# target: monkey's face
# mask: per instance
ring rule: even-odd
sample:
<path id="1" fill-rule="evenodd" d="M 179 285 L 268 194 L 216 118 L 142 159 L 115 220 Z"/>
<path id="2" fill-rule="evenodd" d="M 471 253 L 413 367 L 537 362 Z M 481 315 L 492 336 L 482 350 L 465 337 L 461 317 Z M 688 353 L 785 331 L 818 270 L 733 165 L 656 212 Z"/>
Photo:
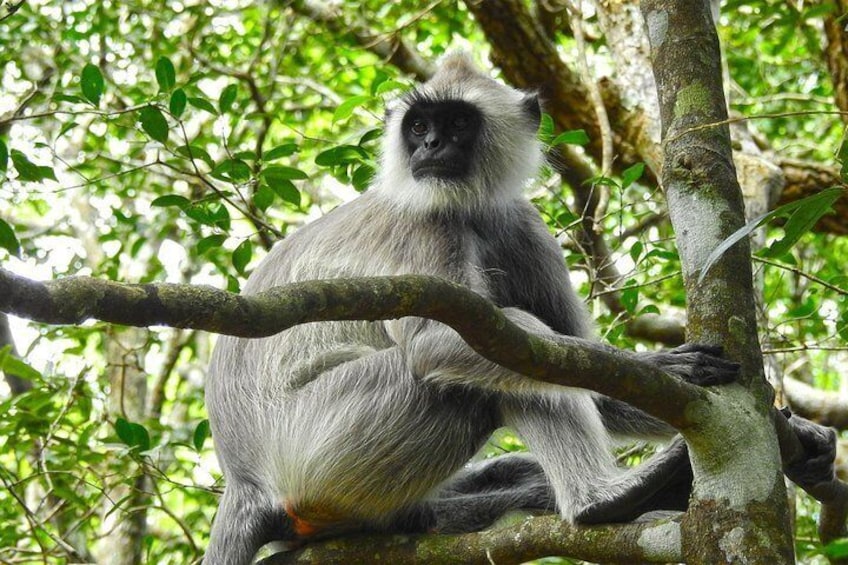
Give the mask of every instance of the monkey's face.
<path id="1" fill-rule="evenodd" d="M 428 178 L 452 181 L 461 181 L 467 179 L 473 173 L 472 169 L 478 140 L 483 126 L 483 118 L 479 110 L 469 103 L 459 100 L 430 101 L 418 100 L 410 107 L 404 116 L 402 123 L 402 137 L 409 156 L 409 163 L 412 176 L 417 181 Z"/>

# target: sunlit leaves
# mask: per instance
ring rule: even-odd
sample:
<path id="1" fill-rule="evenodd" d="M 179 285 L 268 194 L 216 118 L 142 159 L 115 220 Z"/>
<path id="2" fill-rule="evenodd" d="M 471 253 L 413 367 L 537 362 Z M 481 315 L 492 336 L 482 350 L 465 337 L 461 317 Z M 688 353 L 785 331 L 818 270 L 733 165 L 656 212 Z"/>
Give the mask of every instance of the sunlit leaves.
<path id="1" fill-rule="evenodd" d="M 11 154 L 11 160 L 18 174 L 18 179 L 22 181 L 31 181 L 36 182 L 48 179 L 56 181 L 56 177 L 52 167 L 39 165 L 32 163 L 25 154 L 20 151 L 12 149 Z"/>
<path id="2" fill-rule="evenodd" d="M 213 164 L 213 160 L 206 150 L 196 145 L 184 145 L 176 148 L 174 152 L 188 159 L 199 159 L 203 161 L 211 167 Z"/>
<path id="3" fill-rule="evenodd" d="M 252 171 L 249 165 L 240 159 L 226 159 L 215 167 L 210 174 L 214 177 L 227 181 L 238 183 L 246 182 L 251 177 Z"/>
<path id="4" fill-rule="evenodd" d="M 203 238 L 197 243 L 197 250 L 198 254 L 202 255 L 212 249 L 220 248 L 227 239 L 224 234 L 214 234 Z"/>
<path id="5" fill-rule="evenodd" d="M 20 252 L 20 244 L 11 226 L 7 222 L 0 218 L 0 247 L 5 249 L 14 256 L 19 256 Z"/>
<path id="6" fill-rule="evenodd" d="M 315 159 L 315 163 L 320 166 L 329 167 L 359 162 L 369 157 L 368 153 L 359 146 L 347 145 L 339 145 L 318 154 Z"/>
<path id="7" fill-rule="evenodd" d="M 175 87 L 176 79 L 176 75 L 174 66 L 170 60 L 166 57 L 162 56 L 158 60 L 156 64 L 155 71 L 156 78 L 159 85 L 160 92 L 168 92 Z"/>
<path id="8" fill-rule="evenodd" d="M 245 270 L 253 255 L 253 249 L 251 240 L 247 239 L 237 246 L 232 255 L 232 263 L 238 273 L 242 275 L 246 274 Z"/>
<path id="9" fill-rule="evenodd" d="M 268 161 L 272 161 L 284 157 L 292 155 L 300 149 L 296 143 L 286 143 L 281 145 L 280 145 L 273 148 L 264 154 L 263 160 Z"/>
<path id="10" fill-rule="evenodd" d="M 562 144 L 577 145 L 581 146 L 589 143 L 590 140 L 584 129 L 579 129 L 577 130 L 572 130 L 566 131 L 558 135 L 551 141 L 550 146 L 556 146 Z"/>
<path id="11" fill-rule="evenodd" d="M 623 171 L 621 175 L 622 183 L 622 188 L 627 188 L 640 178 L 643 174 L 645 169 L 645 163 L 636 163 Z"/>
<path id="12" fill-rule="evenodd" d="M 300 206 L 301 197 L 300 193 L 292 181 L 295 180 L 306 179 L 307 175 L 302 171 L 293 167 L 277 166 L 268 166 L 261 173 L 262 178 L 273 191 L 283 200 L 296 206 Z"/>
<path id="13" fill-rule="evenodd" d="M 186 198 L 182 196 L 174 194 L 159 196 L 151 202 L 151 206 L 156 207 L 172 207 L 185 208 L 190 205 L 190 201 Z"/>
<path id="14" fill-rule="evenodd" d="M 151 441 L 149 432 L 143 425 L 118 417 L 115 423 L 115 430 L 119 439 L 129 447 L 143 452 L 149 450 L 151 446 Z"/>
<path id="15" fill-rule="evenodd" d="M 182 89 L 178 88 L 173 91 L 170 97 L 169 104 L 169 110 L 175 117 L 179 118 L 185 110 L 187 102 L 187 95 Z"/>
<path id="16" fill-rule="evenodd" d="M 702 268 L 699 278 L 699 282 L 703 281 L 707 273 L 711 268 L 731 247 L 750 234 L 760 226 L 776 218 L 787 218 L 784 228 L 784 237 L 777 241 L 760 253 L 765 256 L 772 257 L 783 255 L 806 233 L 810 231 L 817 221 L 826 213 L 831 210 L 834 202 L 845 194 L 845 189 L 838 187 L 831 187 L 809 197 L 783 205 L 750 221 L 727 238 L 708 256 Z"/>
<path id="17" fill-rule="evenodd" d="M 278 179 L 297 180 L 307 179 L 308 175 L 301 170 L 293 167 L 274 165 L 265 168 L 262 172 L 262 176 L 267 180 L 270 178 Z"/>
<path id="18" fill-rule="evenodd" d="M 348 119 L 355 109 L 374 99 L 372 96 L 364 95 L 357 95 L 349 98 L 342 102 L 336 109 L 333 115 L 333 122 L 340 121 Z"/>
<path id="19" fill-rule="evenodd" d="M 6 373 L 28 381 L 34 381 L 40 378 L 41 374 L 24 361 L 12 354 L 12 347 L 8 345 L 0 348 L 0 373 Z"/>
<path id="20" fill-rule="evenodd" d="M 99 105 L 100 100 L 104 90 L 104 81 L 100 68 L 90 63 L 83 68 L 80 78 L 80 85 L 83 96 L 90 102 L 96 106 Z"/>
<path id="21" fill-rule="evenodd" d="M 143 130 L 153 139 L 162 143 L 166 143 L 168 138 L 168 123 L 161 111 L 155 106 L 150 105 L 141 109 L 139 113 L 139 119 Z"/>
<path id="22" fill-rule="evenodd" d="M 238 92 L 238 88 L 236 84 L 230 84 L 223 89 L 219 97 L 219 109 L 222 114 L 230 111 L 237 97 Z"/>
<path id="23" fill-rule="evenodd" d="M 202 97 L 193 96 L 195 97 L 187 97 L 188 104 L 196 108 L 207 112 L 213 115 L 217 115 L 217 111 L 212 103 Z"/>
<path id="24" fill-rule="evenodd" d="M 208 419 L 204 419 L 196 426 L 193 435 L 193 444 L 196 450 L 200 451 L 203 447 L 205 441 L 210 435 L 210 424 Z"/>

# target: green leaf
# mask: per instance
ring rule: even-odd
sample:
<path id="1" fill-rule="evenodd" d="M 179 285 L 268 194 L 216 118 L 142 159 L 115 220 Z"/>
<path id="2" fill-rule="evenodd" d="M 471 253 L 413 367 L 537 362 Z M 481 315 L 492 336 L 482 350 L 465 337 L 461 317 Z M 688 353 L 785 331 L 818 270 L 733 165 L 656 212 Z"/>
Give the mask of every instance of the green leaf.
<path id="1" fill-rule="evenodd" d="M 641 177 L 645 168 L 645 163 L 638 163 L 629 167 L 623 171 L 621 176 L 622 180 L 622 188 L 627 188 Z"/>
<path id="2" fill-rule="evenodd" d="M 642 242 L 637 240 L 631 247 L 629 251 L 629 255 L 635 264 L 638 264 L 640 256 L 642 255 L 644 248 Z"/>
<path id="3" fill-rule="evenodd" d="M 175 73 L 175 69 L 171 61 L 166 56 L 161 56 L 156 63 L 155 72 L 156 78 L 159 85 L 159 92 L 167 92 L 174 88 L 176 79 Z"/>
<path id="4" fill-rule="evenodd" d="M 182 89 L 179 88 L 174 90 L 170 97 L 169 106 L 169 110 L 175 117 L 179 118 L 184 111 L 187 103 L 187 97 L 185 93 Z"/>
<path id="5" fill-rule="evenodd" d="M 253 195 L 253 201 L 257 208 L 263 212 L 269 208 L 275 197 L 275 191 L 266 185 L 260 185 Z"/>
<path id="6" fill-rule="evenodd" d="M 371 94 L 376 96 L 377 92 L 377 88 L 383 83 L 389 79 L 388 75 L 384 72 L 380 70 L 377 70 L 374 78 L 371 83 L 370 88 Z"/>
<path id="7" fill-rule="evenodd" d="M 827 190 L 806 199 L 806 204 L 794 210 L 783 227 L 784 231 L 784 237 L 770 245 L 764 252 L 765 257 L 775 257 L 785 254 L 803 235 L 812 230 L 817 221 L 826 213 L 831 210 L 834 202 L 844 194 L 844 190 L 838 188 L 829 192 Z"/>
<path id="8" fill-rule="evenodd" d="M 0 173 L 4 173 L 7 171 L 9 154 L 8 153 L 8 149 L 6 143 L 0 138 Z"/>
<path id="9" fill-rule="evenodd" d="M 270 188 L 283 200 L 300 207 L 301 197 L 300 193 L 292 181 L 285 179 L 271 177 L 270 179 L 266 178 L 265 180 Z"/>
<path id="10" fill-rule="evenodd" d="M 232 263 L 238 273 L 242 275 L 245 275 L 245 270 L 252 257 L 253 250 L 252 249 L 252 244 L 250 240 L 246 239 L 235 249 L 232 255 Z"/>
<path id="11" fill-rule="evenodd" d="M 276 179 L 297 180 L 307 179 L 308 175 L 301 170 L 293 167 L 273 165 L 275 166 L 269 166 L 262 170 L 261 175 L 267 180 L 270 176 Z"/>
<path id="12" fill-rule="evenodd" d="M 320 166 L 334 166 L 343 164 L 347 164 L 355 162 L 360 162 L 368 158 L 368 154 L 361 148 L 357 146 L 347 145 L 341 145 L 324 151 L 318 154 L 315 159 L 315 163 Z"/>
<path id="13" fill-rule="evenodd" d="M 380 138 L 383 132 L 382 128 L 374 128 L 363 134 L 358 143 L 360 146 Z"/>
<path id="14" fill-rule="evenodd" d="M 218 114 L 215 108 L 209 101 L 204 98 L 200 97 L 188 97 L 187 99 L 188 103 L 198 109 L 203 110 L 213 115 L 217 116 Z"/>
<path id="15" fill-rule="evenodd" d="M 180 155 L 189 159 L 200 159 L 211 167 L 214 163 L 211 157 L 203 148 L 196 145 L 183 145 L 176 148 L 175 152 Z"/>
<path id="16" fill-rule="evenodd" d="M 191 204 L 190 200 L 182 196 L 173 194 L 158 197 L 151 202 L 151 206 L 156 207 L 177 207 L 183 209 L 187 207 Z"/>
<path id="17" fill-rule="evenodd" d="M 217 178 L 237 183 L 246 181 L 250 178 L 252 171 L 250 167 L 243 161 L 236 159 L 227 159 L 215 167 L 210 174 Z"/>
<path id="18" fill-rule="evenodd" d="M 833 559 L 839 559 L 848 557 L 848 538 L 841 538 L 830 542 L 823 548 L 824 555 Z"/>
<path id="19" fill-rule="evenodd" d="M 52 167 L 38 165 L 31 162 L 23 152 L 13 149 L 11 152 L 11 160 L 18 174 L 19 181 L 31 181 L 36 182 L 47 179 L 57 180 Z"/>
<path id="20" fill-rule="evenodd" d="M 8 252 L 14 256 L 19 257 L 20 253 L 20 244 L 16 236 L 12 227 L 7 222 L 0 218 L 0 247 L 5 248 Z"/>
<path id="21" fill-rule="evenodd" d="M 123 418 L 118 418 L 115 424 L 116 432 L 119 438 L 123 443 L 132 448 L 137 448 L 141 451 L 145 451 L 149 449 L 151 444 L 149 434 L 146 428 L 140 424 L 130 422 Z"/>
<path id="22" fill-rule="evenodd" d="M 577 145 L 581 146 L 587 144 L 590 140 L 584 129 L 579 129 L 577 130 L 571 130 L 563 132 L 554 138 L 550 144 L 552 146 L 563 144 Z"/>
<path id="23" fill-rule="evenodd" d="M 195 428 L 193 436 L 193 444 L 196 450 L 200 451 L 203 447 L 205 441 L 210 435 L 210 425 L 208 419 L 204 419 Z"/>
<path id="24" fill-rule="evenodd" d="M 41 376 L 40 372 L 36 370 L 19 358 L 13 355 L 12 356 L 11 345 L 0 347 L 0 372 L 11 374 L 23 379 L 30 381 L 38 380 Z"/>
<path id="25" fill-rule="evenodd" d="M 60 129 L 56 137 L 57 139 L 62 136 L 70 130 L 77 126 L 77 122 L 76 122 L 72 120 L 72 121 L 65 123 Z"/>
<path id="26" fill-rule="evenodd" d="M 230 111 L 234 102 L 235 102 L 238 92 L 238 86 L 235 84 L 230 84 L 224 88 L 219 97 L 219 108 L 222 114 Z"/>
<path id="27" fill-rule="evenodd" d="M 245 150 L 243 151 L 239 151 L 233 154 L 233 158 L 245 161 L 258 161 L 258 156 L 254 151 L 250 150 Z"/>
<path id="28" fill-rule="evenodd" d="M 206 237 L 200 240 L 197 245 L 197 250 L 198 254 L 202 255 L 212 248 L 220 248 L 223 244 L 227 237 L 225 234 L 215 234 Z"/>
<path id="29" fill-rule="evenodd" d="M 342 102 L 336 109 L 333 115 L 332 121 L 336 122 L 347 119 L 352 113 L 358 107 L 373 99 L 373 97 L 368 95 L 357 95 L 349 98 Z"/>
<path id="30" fill-rule="evenodd" d="M 840 187 L 831 187 L 811 196 L 786 204 L 751 220 L 719 244 L 710 254 L 705 261 L 698 279 L 699 283 L 703 281 L 707 273 L 722 256 L 725 252 L 742 239 L 748 236 L 761 225 L 778 217 L 785 217 L 793 215 L 799 210 L 808 206 L 814 210 L 813 214 L 802 213 L 792 229 L 794 239 L 787 241 L 788 247 L 782 243 L 780 247 L 788 249 L 803 234 L 802 227 L 809 224 L 810 220 L 814 217 L 813 224 L 823 215 L 838 198 L 844 194 L 845 190 Z M 789 238 L 788 233 L 784 239 Z M 826 203 L 826 207 L 821 205 Z"/>
<path id="31" fill-rule="evenodd" d="M 104 90 L 104 80 L 100 70 L 97 66 L 90 63 L 83 68 L 81 75 L 80 83 L 83 96 L 95 106 L 99 105 L 100 98 Z"/>
<path id="32" fill-rule="evenodd" d="M 621 302 L 628 313 L 634 313 L 638 304 L 639 296 L 639 287 L 630 285 L 636 285 L 636 281 L 631 279 L 626 282 L 621 294 Z"/>
<path id="33" fill-rule="evenodd" d="M 553 139 L 555 127 L 552 117 L 543 111 L 540 121 L 538 133 L 538 138 L 543 142 L 548 142 Z"/>
<path id="34" fill-rule="evenodd" d="M 168 123 L 161 111 L 156 107 L 151 105 L 145 107 L 140 110 L 140 120 L 142 128 L 151 138 L 162 143 L 166 143 L 168 138 Z"/>
<path id="35" fill-rule="evenodd" d="M 281 145 L 277 146 L 265 153 L 262 159 L 267 162 L 291 155 L 299 151 L 299 146 L 295 143 L 286 143 Z"/>
<path id="36" fill-rule="evenodd" d="M 843 182 L 848 183 L 848 130 L 843 136 L 836 155 L 837 161 L 841 164 L 840 171 L 840 176 Z"/>
<path id="37" fill-rule="evenodd" d="M 375 173 L 374 167 L 367 163 L 358 167 L 354 172 L 351 178 L 351 182 L 356 190 L 362 192 L 368 187 Z"/>
<path id="38" fill-rule="evenodd" d="M 76 104 L 79 103 L 86 103 L 87 101 L 86 99 L 80 96 L 70 94 L 62 93 L 57 93 L 52 96 L 54 101 L 61 101 L 68 102 Z"/>
<path id="39" fill-rule="evenodd" d="M 401 82 L 394 80 L 387 80 L 379 84 L 379 85 L 374 92 L 375 95 L 380 95 L 384 94 L 388 92 L 399 90 L 403 90 L 407 89 L 407 85 Z"/>

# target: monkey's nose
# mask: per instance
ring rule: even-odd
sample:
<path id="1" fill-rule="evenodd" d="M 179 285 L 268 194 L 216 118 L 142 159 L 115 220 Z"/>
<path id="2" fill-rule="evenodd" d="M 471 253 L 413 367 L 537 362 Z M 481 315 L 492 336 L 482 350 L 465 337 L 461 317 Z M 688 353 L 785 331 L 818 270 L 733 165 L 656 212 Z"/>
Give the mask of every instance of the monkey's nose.
<path id="1" fill-rule="evenodd" d="M 424 147 L 427 149 L 437 149 L 440 145 L 440 141 L 438 137 L 434 136 L 428 136 L 424 142 Z"/>

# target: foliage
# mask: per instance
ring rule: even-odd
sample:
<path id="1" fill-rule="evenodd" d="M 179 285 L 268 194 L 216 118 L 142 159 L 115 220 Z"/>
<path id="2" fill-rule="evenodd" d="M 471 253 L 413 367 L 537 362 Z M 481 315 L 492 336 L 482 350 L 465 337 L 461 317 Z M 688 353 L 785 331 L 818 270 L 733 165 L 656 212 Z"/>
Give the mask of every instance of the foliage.
<path id="1" fill-rule="evenodd" d="M 237 291 L 273 242 L 365 188 L 377 168 L 383 102 L 410 87 L 412 80 L 356 42 L 349 30 L 333 31 L 282 5 L 239 0 L 151 2 L 29 1 L 0 25 L 0 261 L 11 269 L 45 278 L 82 274 L 136 282 L 167 280 L 211 284 Z M 202 555 L 221 483 L 202 399 L 203 373 L 213 337 L 165 329 L 108 331 L 101 325 L 44 329 L 15 321 L 14 336 L 27 364 L 0 348 L 0 368 L 30 384 L 25 392 L 0 394 L 0 561 L 49 562 L 101 559 L 115 522 L 144 510 L 143 562 L 188 563 Z M 734 110 L 758 117 L 752 125 L 789 156 L 833 163 L 843 129 L 831 114 L 785 114 L 820 109 L 833 91 L 826 78 L 818 31 L 823 11 L 764 0 L 756 2 L 727 2 L 721 30 L 734 87 Z M 604 339 L 624 347 L 646 347 L 626 334 L 626 322 L 644 314 L 681 312 L 686 299 L 679 281 L 680 266 L 658 187 L 642 179 L 644 165 L 636 163 L 617 176 L 595 178 L 595 186 L 610 189 L 610 207 L 600 222 L 622 275 L 619 312 L 601 306 L 605 293 L 581 246 L 572 191 L 548 170 L 530 195 L 565 247 L 565 258 L 589 300 Z M 779 358 L 819 386 L 835 387 L 845 359 L 814 348 L 840 345 L 848 336 L 844 239 L 809 234 L 805 223 L 794 247 L 783 246 L 776 259 L 795 270 L 765 267 L 765 340 L 774 348 L 807 347 L 801 354 Z M 452 45 L 469 46 L 485 61 L 486 39 L 461 2 L 337 2 L 345 15 L 366 15 L 376 34 L 399 33 L 431 61 Z M 552 145 L 584 146 L 589 140 L 585 131 L 553 132 L 542 136 Z M 491 452 L 521 448 L 513 436 L 498 435 Z M 132 334 L 141 346 L 109 353 L 123 334 Z M 556 39 L 564 52 L 574 53 L 574 40 L 565 33 Z M 798 528 L 809 528 L 811 507 L 802 506 Z M 127 369 L 130 355 L 138 355 L 138 375 Z M 823 551 L 809 540 L 803 555 Z M 812 273 L 832 286 L 824 287 L 803 274 Z M 768 237 L 781 241 L 780 227 Z"/>

